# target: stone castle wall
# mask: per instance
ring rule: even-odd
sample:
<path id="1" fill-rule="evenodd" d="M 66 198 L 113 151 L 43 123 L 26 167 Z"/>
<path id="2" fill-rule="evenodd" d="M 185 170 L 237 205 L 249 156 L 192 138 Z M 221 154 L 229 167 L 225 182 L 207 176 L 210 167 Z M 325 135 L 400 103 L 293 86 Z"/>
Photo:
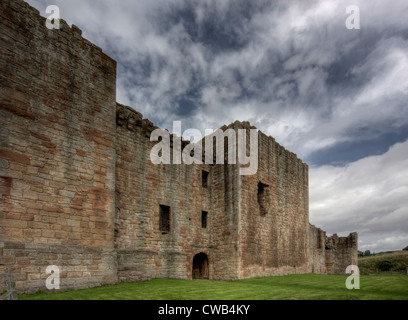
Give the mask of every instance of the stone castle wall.
<path id="1" fill-rule="evenodd" d="M 233 203 L 237 203 L 234 193 L 234 175 L 235 167 L 178 164 L 163 165 L 154 165 L 150 160 L 150 151 L 154 144 L 149 138 L 154 127 L 149 120 L 143 120 L 141 114 L 127 107 L 117 104 L 117 124 L 116 146 L 117 154 L 116 170 L 117 218 L 115 243 L 118 254 L 119 280 L 139 280 L 157 277 L 164 277 L 192 279 L 192 257 L 201 252 L 206 253 L 209 258 L 210 278 L 228 280 L 238 277 L 236 248 L 237 238 L 236 218 Z M 159 229 L 159 210 L 161 204 L 170 207 L 170 231 L 163 234 Z M 203 211 L 208 212 L 206 229 L 202 227 L 201 215 Z M 202 171 L 208 172 L 208 185 L 203 188 Z"/>
<path id="2" fill-rule="evenodd" d="M 0 277 L 8 267 L 19 292 L 45 291 L 46 267 L 52 265 L 60 266 L 62 290 L 157 278 L 194 279 L 195 256 L 203 252 L 208 259 L 208 278 L 214 280 L 231 280 L 249 277 L 294 273 L 343 273 L 347 265 L 357 261 L 357 234 L 345 238 L 329 237 L 321 230 L 309 225 L 308 208 L 308 167 L 292 153 L 283 148 L 271 137 L 259 132 L 259 167 L 256 176 L 240 176 L 238 165 L 221 164 L 205 165 L 168 164 L 154 165 L 150 160 L 150 151 L 155 143 L 150 141 L 151 132 L 157 128 L 139 113 L 128 107 L 116 103 L 116 63 L 97 47 L 82 37 L 79 29 L 61 21 L 61 30 L 48 30 L 37 10 L 20 0 L 3 0 L 0 4 L 0 139 Z M 169 231 L 160 230 L 160 207 L 169 209 Z M 248 123 L 236 122 L 221 129 L 251 129 Z M 203 212 L 207 213 L 206 226 L 202 221 Z M 203 184 L 203 173 L 209 177 Z"/>
<path id="3" fill-rule="evenodd" d="M 344 274 L 344 273 L 348 265 L 358 265 L 358 253 L 357 249 L 358 241 L 358 237 L 357 233 L 352 233 L 346 237 L 340 237 L 336 234 L 330 237 L 326 237 L 326 269 L 326 273 L 331 274 Z"/>
<path id="4" fill-rule="evenodd" d="M 308 271 L 312 273 L 318 273 L 322 274 L 327 272 L 326 266 L 325 245 L 327 236 L 325 232 L 319 228 L 316 227 L 310 224 L 309 227 L 309 237 L 308 258 L 309 256 L 308 265 Z"/>
<path id="5" fill-rule="evenodd" d="M 0 84 L 0 187 L 1 193 L 0 216 L 0 263 L 12 269 L 12 276 L 18 287 L 27 291 L 44 286 L 44 282 L 38 280 L 45 276 L 45 269 L 49 264 L 63 265 L 62 282 L 64 289 L 116 282 L 115 266 L 116 261 L 113 243 L 113 224 L 115 193 L 115 131 L 115 100 L 116 62 L 107 56 L 97 47 L 81 37 L 81 31 L 74 26 L 70 28 L 63 20 L 60 30 L 48 30 L 45 26 L 45 21 L 36 10 L 22 1 L 0 1 Z"/>
<path id="6" fill-rule="evenodd" d="M 248 176 L 242 176 L 242 186 L 240 190 L 241 208 L 241 249 L 243 253 L 241 263 L 241 277 L 247 277 L 262 275 L 270 275 L 307 272 L 308 249 L 308 227 L 309 223 L 308 208 L 308 166 L 298 159 L 295 154 L 291 153 L 281 146 L 272 138 L 260 132 L 258 136 L 259 152 L 259 167 L 256 175 Z M 257 196 L 260 189 L 259 183 L 263 184 L 263 195 Z"/>
<path id="7" fill-rule="evenodd" d="M 339 237 L 335 234 L 329 238 L 324 231 L 310 224 L 309 233 L 309 243 L 308 252 L 309 258 L 308 271 L 312 273 L 344 274 L 348 265 L 358 265 L 358 236 L 355 232 L 346 237 Z"/>

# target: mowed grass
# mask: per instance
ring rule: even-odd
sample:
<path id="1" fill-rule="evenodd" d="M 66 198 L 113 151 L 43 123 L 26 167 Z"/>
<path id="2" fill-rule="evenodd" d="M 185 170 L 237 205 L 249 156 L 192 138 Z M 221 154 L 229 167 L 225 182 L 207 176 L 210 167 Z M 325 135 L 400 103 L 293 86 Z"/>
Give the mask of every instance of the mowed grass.
<path id="1" fill-rule="evenodd" d="M 304 275 L 293 275 L 255 278 L 228 282 L 206 281 L 196 281 L 169 279 L 155 279 L 143 282 L 123 283 L 117 285 L 49 294 L 45 293 L 39 293 L 32 295 L 20 295 L 19 300 L 408 300 L 408 276 L 400 275 L 373 275 L 360 277 L 360 290 L 348 290 L 345 285 L 347 276 L 306 274 Z"/>

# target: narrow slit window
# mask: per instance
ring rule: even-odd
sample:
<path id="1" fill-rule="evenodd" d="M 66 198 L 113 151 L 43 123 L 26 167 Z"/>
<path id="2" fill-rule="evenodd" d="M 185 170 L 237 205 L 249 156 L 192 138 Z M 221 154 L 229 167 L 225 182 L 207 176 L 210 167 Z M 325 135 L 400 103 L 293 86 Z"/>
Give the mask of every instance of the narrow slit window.
<path id="1" fill-rule="evenodd" d="M 170 206 L 160 205 L 160 221 L 159 219 L 160 231 L 164 234 L 170 232 Z"/>
<path id="2" fill-rule="evenodd" d="M 260 182 L 258 184 L 258 192 L 257 196 L 258 200 L 258 204 L 261 217 L 262 216 L 266 214 L 267 214 L 267 210 L 268 206 L 267 201 L 267 188 L 268 186 Z"/>
<path id="3" fill-rule="evenodd" d="M 202 173 L 202 186 L 205 188 L 209 187 L 208 186 L 208 180 L 209 172 L 203 170 Z"/>
<path id="4" fill-rule="evenodd" d="M 202 223 L 202 228 L 207 228 L 207 222 L 208 212 L 204 211 L 202 211 L 201 221 Z"/>

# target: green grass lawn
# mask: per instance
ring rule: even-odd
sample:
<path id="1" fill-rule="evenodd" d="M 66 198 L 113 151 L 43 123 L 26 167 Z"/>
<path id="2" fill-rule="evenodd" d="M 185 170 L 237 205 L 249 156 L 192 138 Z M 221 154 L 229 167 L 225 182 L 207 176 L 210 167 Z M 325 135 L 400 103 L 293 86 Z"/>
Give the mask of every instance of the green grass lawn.
<path id="1" fill-rule="evenodd" d="M 304 275 L 293 275 L 257 278 L 228 282 L 206 281 L 195 281 L 168 279 L 155 279 L 145 282 L 123 283 L 117 285 L 65 292 L 53 293 L 54 294 L 39 293 L 32 295 L 20 295 L 19 300 L 347 300 L 351 299 L 364 300 L 408 300 L 408 275 L 382 275 L 360 276 L 360 290 L 348 290 L 345 285 L 346 276 L 306 274 Z"/>

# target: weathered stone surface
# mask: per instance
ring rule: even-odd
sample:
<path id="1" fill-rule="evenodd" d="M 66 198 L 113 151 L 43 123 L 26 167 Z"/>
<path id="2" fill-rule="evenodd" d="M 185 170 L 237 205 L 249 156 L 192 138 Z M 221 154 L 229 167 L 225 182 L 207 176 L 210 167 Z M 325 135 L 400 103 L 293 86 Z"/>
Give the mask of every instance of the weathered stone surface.
<path id="1" fill-rule="evenodd" d="M 86 262 L 98 265 L 99 274 L 93 273 L 85 283 L 96 286 L 102 283 L 105 276 L 114 276 L 116 281 L 116 271 L 110 267 L 117 262 L 112 254 L 112 264 L 100 263 L 97 257 L 73 259 L 73 253 L 65 257 L 65 246 L 78 250 L 93 247 L 111 252 L 113 248 L 113 218 L 115 157 L 115 100 L 116 63 L 88 41 L 78 36 L 78 30 L 63 23 L 61 30 L 48 30 L 45 26 L 45 19 L 34 9 L 22 1 L 7 1 L 0 2 L 0 84 L 0 159 L 0 189 L 1 193 L 0 216 L 0 242 L 4 243 L 1 256 L 3 266 L 12 269 L 12 276 L 17 280 L 17 289 L 23 291 L 42 290 L 46 282 L 39 283 L 39 273 L 35 271 L 24 271 L 27 266 L 45 269 L 47 263 L 55 262 L 63 269 Z M 59 257 L 49 259 L 44 255 L 51 250 Z M 104 191 L 95 195 L 94 190 L 99 188 Z M 94 216 L 98 218 L 96 226 L 92 224 Z M 40 246 L 27 249 L 28 244 Z M 72 274 L 72 278 L 78 278 L 79 274 Z M 52 249 L 54 245 L 59 246 L 57 251 Z"/>
<path id="2" fill-rule="evenodd" d="M 259 148 L 259 169 L 255 176 L 240 176 L 238 165 L 221 164 L 209 165 L 154 165 L 150 160 L 151 134 L 157 127 L 132 108 L 115 103 L 116 63 L 97 47 L 82 37 L 82 31 L 61 21 L 61 30 L 47 30 L 44 19 L 37 11 L 21 0 L 3 0 L 0 4 L 0 138 L 0 278 L 8 267 L 19 292 L 45 291 L 46 267 L 52 265 L 60 266 L 62 290 L 83 288 L 119 282 L 163 278 L 231 280 L 249 277 L 296 273 L 344 273 L 346 266 L 357 262 L 357 233 L 348 237 L 326 236 L 325 232 L 309 224 L 308 191 L 308 167 L 299 159 L 262 132 L 258 132 Z M 237 121 L 220 129 L 246 130 L 255 129 L 249 123 Z M 191 142 L 182 140 L 182 149 Z"/>

